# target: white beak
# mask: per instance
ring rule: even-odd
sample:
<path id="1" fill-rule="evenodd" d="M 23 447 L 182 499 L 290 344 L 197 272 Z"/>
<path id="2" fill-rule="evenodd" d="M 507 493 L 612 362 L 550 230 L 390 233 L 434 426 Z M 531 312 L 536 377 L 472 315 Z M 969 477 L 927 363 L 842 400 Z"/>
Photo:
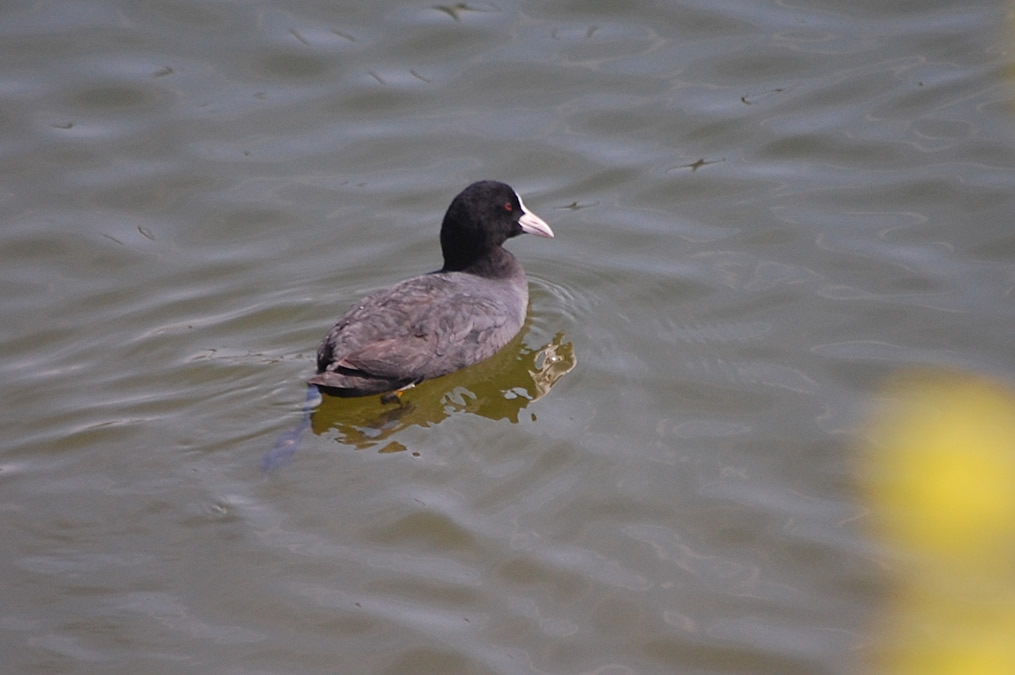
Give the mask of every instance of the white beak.
<path id="1" fill-rule="evenodd" d="M 528 210 L 519 195 L 518 200 L 523 212 L 518 222 L 524 232 L 526 233 L 549 238 L 553 238 L 554 234 L 552 230 L 546 222 Z"/>

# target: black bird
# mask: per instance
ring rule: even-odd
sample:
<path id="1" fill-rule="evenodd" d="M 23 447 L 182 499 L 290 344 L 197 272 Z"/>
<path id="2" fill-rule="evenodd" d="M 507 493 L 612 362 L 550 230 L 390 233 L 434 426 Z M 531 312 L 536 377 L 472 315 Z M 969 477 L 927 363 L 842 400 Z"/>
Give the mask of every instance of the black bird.
<path id="1" fill-rule="evenodd" d="M 390 288 L 370 294 L 340 317 L 321 343 L 317 353 L 317 373 L 308 383 L 338 396 L 386 395 L 385 400 L 424 380 L 435 378 L 474 364 L 491 356 L 516 336 L 525 319 L 528 301 L 528 287 L 524 270 L 515 257 L 501 246 L 507 239 L 524 233 L 553 238 L 553 231 L 542 219 L 527 210 L 521 199 L 509 185 L 493 181 L 474 182 L 454 198 L 443 219 L 440 235 L 444 264 L 440 270 L 409 279 Z"/>

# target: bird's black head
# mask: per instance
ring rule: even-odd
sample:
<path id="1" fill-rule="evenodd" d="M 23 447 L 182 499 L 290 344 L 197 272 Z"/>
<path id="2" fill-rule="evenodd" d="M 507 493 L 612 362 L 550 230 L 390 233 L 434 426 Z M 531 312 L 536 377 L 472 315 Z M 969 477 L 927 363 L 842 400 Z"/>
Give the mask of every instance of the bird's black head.
<path id="1" fill-rule="evenodd" d="M 518 194 L 507 184 L 487 180 L 473 183 L 455 197 L 448 209 L 443 220 L 440 236 L 441 245 L 444 258 L 444 271 L 464 270 L 491 253 L 509 238 L 524 233 L 553 238 L 553 231 L 543 220 L 526 209 Z"/>

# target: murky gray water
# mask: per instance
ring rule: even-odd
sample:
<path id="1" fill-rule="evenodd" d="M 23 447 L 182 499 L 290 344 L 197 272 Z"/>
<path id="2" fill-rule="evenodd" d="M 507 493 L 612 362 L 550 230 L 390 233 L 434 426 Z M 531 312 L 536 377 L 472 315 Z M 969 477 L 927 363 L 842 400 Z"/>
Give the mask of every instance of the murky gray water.
<path id="1" fill-rule="evenodd" d="M 1015 136 L 1009 8 L 999 2 L 766 2 L 572 3 L 252 2 L 46 0 L 6 3 L 0 11 L 0 345 L 0 403 L 3 407 L 0 648 L 8 672 L 197 673 L 852 673 L 860 669 L 888 591 L 878 553 L 859 524 L 867 509 L 855 485 L 854 430 L 879 379 L 897 368 L 927 364 L 1015 379 Z M 294 461 L 266 478 L 258 464 L 277 436 L 297 422 L 316 344 L 338 314 L 365 292 L 439 266 L 437 227 L 451 197 L 478 177 L 507 180 L 558 233 L 554 241 L 523 237 L 509 244 L 529 272 L 533 299 L 528 332 L 494 361 L 409 392 L 406 415 L 389 416 L 377 401 L 327 401 Z"/>

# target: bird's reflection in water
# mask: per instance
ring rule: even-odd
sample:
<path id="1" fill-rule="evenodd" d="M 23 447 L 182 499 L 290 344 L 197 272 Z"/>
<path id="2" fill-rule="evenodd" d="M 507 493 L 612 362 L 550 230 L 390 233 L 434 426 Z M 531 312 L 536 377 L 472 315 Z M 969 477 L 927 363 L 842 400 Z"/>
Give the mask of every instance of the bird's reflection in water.
<path id="1" fill-rule="evenodd" d="M 454 413 L 467 412 L 496 420 L 505 419 L 517 423 L 521 412 L 531 403 L 545 396 L 558 381 L 575 367 L 576 361 L 573 345 L 560 331 L 548 344 L 537 350 L 527 347 L 519 336 L 493 357 L 474 366 L 422 384 L 405 392 L 398 403 L 390 404 L 381 403 L 378 396 L 347 398 L 324 396 L 321 404 L 311 416 L 311 428 L 316 435 L 337 431 L 336 441 L 358 449 L 368 449 L 380 446 L 379 452 L 399 452 L 410 450 L 391 437 L 402 429 L 412 426 L 431 427 Z"/>

